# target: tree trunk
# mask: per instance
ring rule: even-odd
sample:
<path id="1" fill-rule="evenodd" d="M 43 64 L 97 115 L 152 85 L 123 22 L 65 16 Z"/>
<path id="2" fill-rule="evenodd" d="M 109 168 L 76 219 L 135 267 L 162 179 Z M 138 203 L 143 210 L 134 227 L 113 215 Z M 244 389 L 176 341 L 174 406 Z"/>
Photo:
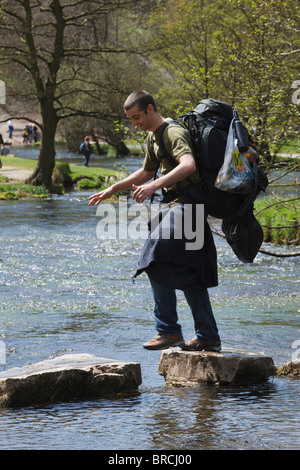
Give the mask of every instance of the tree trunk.
<path id="1" fill-rule="evenodd" d="M 112 144 L 116 149 L 117 155 L 120 156 L 129 156 L 131 152 L 130 151 L 127 147 L 124 142 L 120 141 L 120 142 Z"/>
<path id="2" fill-rule="evenodd" d="M 92 139 L 95 143 L 95 144 L 97 151 L 98 155 L 103 155 L 106 153 L 101 149 L 98 139 L 93 131 L 91 131 L 91 135 Z"/>
<path id="3" fill-rule="evenodd" d="M 50 190 L 52 186 L 52 175 L 55 164 L 55 138 L 58 121 L 55 110 L 52 103 L 47 103 L 42 106 L 42 135 L 41 146 L 37 166 L 31 176 L 26 181 L 26 183 L 36 185 L 45 185 Z"/>

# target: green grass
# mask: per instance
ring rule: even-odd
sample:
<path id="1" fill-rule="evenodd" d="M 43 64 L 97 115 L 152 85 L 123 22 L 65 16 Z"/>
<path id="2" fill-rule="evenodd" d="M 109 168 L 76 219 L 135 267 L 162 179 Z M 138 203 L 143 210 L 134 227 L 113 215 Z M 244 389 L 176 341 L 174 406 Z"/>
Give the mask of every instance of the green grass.
<path id="1" fill-rule="evenodd" d="M 289 143 L 282 146 L 278 149 L 276 150 L 281 154 L 291 154 L 289 155 L 295 154 L 299 154 L 300 152 L 300 139 L 295 139 Z M 274 152 L 276 146 L 272 144 L 270 146 L 271 151 Z"/>
<path id="2" fill-rule="evenodd" d="M 115 176 L 117 172 L 114 170 L 98 167 L 87 167 L 74 164 L 70 164 L 71 175 L 73 180 L 79 177 L 89 177 L 104 178 L 107 176 Z"/>
<path id="3" fill-rule="evenodd" d="M 109 179 L 122 177 L 120 173 L 114 170 L 98 167 L 86 167 L 82 165 L 70 164 L 64 164 L 69 166 L 70 173 L 69 173 L 73 181 L 78 181 L 78 189 L 84 190 L 89 189 L 98 189 L 109 186 L 110 182 Z M 46 188 L 42 186 L 26 185 L 22 182 L 18 183 L 14 182 L 13 184 L 4 176 L 0 174 L 0 199 L 19 199 L 25 197 L 49 197 L 49 192 Z M 37 160 L 25 159 L 11 155 L 1 156 L 3 167 L 13 167 L 31 171 L 33 172 L 37 164 Z M 58 167 L 62 165 L 62 163 L 58 163 Z M 60 192 L 63 192 L 63 188 L 60 188 Z M 59 187 L 63 185 L 55 185 Z"/>
<path id="4" fill-rule="evenodd" d="M 33 171 L 35 168 L 37 163 L 36 160 L 25 159 L 11 155 L 6 155 L 8 156 L 1 156 L 1 159 L 3 167 L 8 166 L 31 170 Z"/>
<path id="5" fill-rule="evenodd" d="M 94 176 L 97 177 L 114 176 L 117 172 L 114 170 L 98 167 L 86 167 L 82 165 L 70 164 L 70 167 L 73 179 L 83 176 L 92 177 Z M 9 155 L 5 156 L 1 156 L 1 160 L 4 168 L 6 166 L 11 166 L 25 169 L 30 170 L 34 170 L 37 164 L 37 160 L 25 159 Z"/>
<path id="6" fill-rule="evenodd" d="M 0 183 L 0 200 L 12 200 L 10 199 L 17 200 L 23 198 L 33 197 L 38 198 L 44 198 L 49 197 L 49 192 L 45 186 L 36 186 L 20 183 L 13 183 L 15 184 L 7 183 Z"/>
<path id="7" fill-rule="evenodd" d="M 6 177 L 2 175 L 0 175 L 0 183 L 4 183 L 9 182 L 9 179 Z"/>
<path id="8" fill-rule="evenodd" d="M 264 241 L 282 245 L 291 245 L 295 246 L 300 244 L 300 198 L 280 198 L 269 196 L 270 197 L 260 198 L 255 201 L 254 207 L 255 211 L 254 212 L 257 219 L 262 226 L 264 233 Z"/>

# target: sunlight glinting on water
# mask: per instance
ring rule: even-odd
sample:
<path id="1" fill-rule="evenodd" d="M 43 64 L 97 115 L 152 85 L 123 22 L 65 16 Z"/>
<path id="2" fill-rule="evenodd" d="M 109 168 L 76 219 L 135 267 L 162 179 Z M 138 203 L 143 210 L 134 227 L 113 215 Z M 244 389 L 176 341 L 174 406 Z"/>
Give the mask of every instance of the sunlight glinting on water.
<path id="1" fill-rule="evenodd" d="M 264 385 L 244 388 L 202 386 L 190 389 L 165 389 L 163 379 L 157 372 L 159 353 L 142 349 L 142 343 L 154 335 L 152 294 L 145 274 L 132 283 L 142 242 L 137 240 L 98 240 L 96 234 L 97 219 L 94 208 L 88 208 L 87 199 L 73 193 L 53 200 L 2 202 L 0 210 L 0 338 L 4 339 L 7 349 L 7 368 L 23 365 L 64 354 L 85 352 L 99 356 L 141 362 L 143 381 L 139 396 L 113 400 L 102 399 L 91 402 L 50 405 L 40 409 L 0 410 L 1 426 L 5 431 L 0 440 L 0 448 L 19 448 L 152 449 L 236 449 L 297 448 L 299 443 L 296 417 L 299 412 L 299 381 L 272 379 Z M 291 359 L 293 341 L 300 339 L 299 310 L 299 265 L 295 259 L 276 259 L 259 254 L 253 265 L 246 265 L 237 260 L 224 240 L 216 237 L 219 267 L 219 286 L 210 290 L 212 303 L 224 346 L 263 352 L 273 357 L 277 365 Z M 178 293 L 178 314 L 186 340 L 194 336 L 191 315 L 182 293 Z"/>

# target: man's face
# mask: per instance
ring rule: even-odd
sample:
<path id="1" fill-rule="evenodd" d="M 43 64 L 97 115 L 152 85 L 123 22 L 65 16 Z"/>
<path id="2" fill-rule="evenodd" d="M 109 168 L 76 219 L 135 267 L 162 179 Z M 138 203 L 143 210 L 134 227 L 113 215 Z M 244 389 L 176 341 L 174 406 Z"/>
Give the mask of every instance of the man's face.
<path id="1" fill-rule="evenodd" d="M 153 109 L 152 104 L 148 106 L 147 112 L 140 110 L 138 105 L 134 106 L 128 110 L 126 112 L 127 117 L 131 120 L 134 127 L 138 127 L 142 130 L 144 131 L 149 130 L 151 129 L 153 113 Z"/>

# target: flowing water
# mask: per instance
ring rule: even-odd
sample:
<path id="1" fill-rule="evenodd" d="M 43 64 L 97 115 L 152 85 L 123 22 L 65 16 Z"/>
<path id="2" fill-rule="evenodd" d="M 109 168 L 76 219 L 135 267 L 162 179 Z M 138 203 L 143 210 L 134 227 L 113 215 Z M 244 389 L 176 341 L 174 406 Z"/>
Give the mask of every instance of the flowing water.
<path id="1" fill-rule="evenodd" d="M 0 288 L 1 302 L 0 338 L 6 347 L 6 364 L 0 364 L 0 372 L 65 354 L 84 353 L 127 361 L 140 361 L 143 382 L 137 395 L 130 397 L 48 405 L 39 408 L 1 409 L 0 449 L 153 449 L 157 450 L 250 449 L 299 449 L 299 401 L 300 381 L 294 378 L 270 378 L 265 384 L 243 387 L 202 385 L 190 388 L 166 388 L 162 377 L 157 372 L 160 352 L 143 350 L 142 343 L 154 336 L 152 296 L 146 275 L 131 283 L 143 240 L 99 240 L 96 235 L 97 218 L 96 209 L 87 205 L 88 193 L 72 193 L 45 200 L 2 201 L 0 207 Z M 272 357 L 277 366 L 298 356 L 300 337 L 299 306 L 299 258 L 275 258 L 260 253 L 253 264 L 246 265 L 240 262 L 223 239 L 216 236 L 219 268 L 219 286 L 210 290 L 211 300 L 219 328 L 223 346 L 262 352 Z M 191 314 L 180 291 L 178 297 L 179 316 L 186 340 L 193 336 Z M 269 246 L 271 250 L 288 252 L 288 248 Z M 128 160 L 126 166 L 130 166 L 134 160 Z"/>

